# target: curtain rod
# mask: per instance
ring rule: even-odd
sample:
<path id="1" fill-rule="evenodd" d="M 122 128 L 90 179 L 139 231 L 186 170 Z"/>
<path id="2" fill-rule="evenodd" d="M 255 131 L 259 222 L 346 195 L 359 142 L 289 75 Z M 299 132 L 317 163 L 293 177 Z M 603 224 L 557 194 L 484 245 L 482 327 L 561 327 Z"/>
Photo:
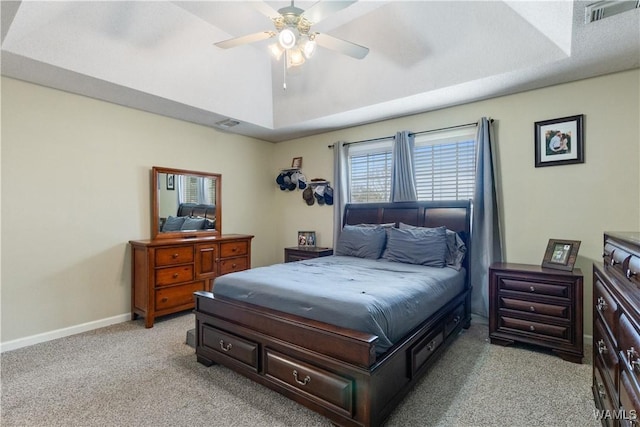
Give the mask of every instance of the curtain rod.
<path id="1" fill-rule="evenodd" d="M 419 132 L 413 132 L 408 135 L 412 135 L 411 136 L 440 131 L 444 130 L 448 130 L 465 127 L 477 126 L 477 122 L 469 123 L 440 128 L 421 131 Z M 353 144 L 379 141 L 388 139 L 392 139 L 396 136 L 388 136 L 382 137 L 344 143 L 343 145 L 347 146 Z M 328 145 L 328 148 L 333 148 L 333 145 Z M 493 123 L 493 118 L 489 120 Z"/>

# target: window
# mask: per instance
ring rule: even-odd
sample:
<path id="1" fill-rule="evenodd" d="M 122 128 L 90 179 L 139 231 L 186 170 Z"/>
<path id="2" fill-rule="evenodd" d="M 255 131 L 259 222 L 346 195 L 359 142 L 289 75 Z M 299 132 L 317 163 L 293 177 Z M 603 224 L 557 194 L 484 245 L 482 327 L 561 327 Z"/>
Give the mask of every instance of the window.
<path id="1" fill-rule="evenodd" d="M 416 134 L 414 158 L 415 162 L 416 186 L 418 200 L 466 200 L 472 198 L 475 181 L 475 127 L 418 135 Z"/>
<path id="2" fill-rule="evenodd" d="M 354 203 L 377 202 L 387 202 L 390 197 L 391 161 L 392 139 L 381 142 L 367 143 L 349 146 L 349 168 L 350 202 Z"/>
<path id="3" fill-rule="evenodd" d="M 476 146 L 475 141 L 476 127 L 466 127 L 464 128 L 415 135 L 415 149 L 414 153 L 417 196 L 419 200 L 464 200 L 472 198 L 475 181 L 475 164 Z M 383 141 L 353 145 L 349 147 L 349 182 L 351 203 L 378 202 L 388 202 L 390 197 L 392 157 L 392 139 Z"/>
<path id="4" fill-rule="evenodd" d="M 215 181 L 212 179 L 206 179 L 202 177 L 194 176 L 184 176 L 184 186 L 183 188 L 184 194 L 181 194 L 181 202 L 185 203 L 206 204 L 215 205 Z"/>

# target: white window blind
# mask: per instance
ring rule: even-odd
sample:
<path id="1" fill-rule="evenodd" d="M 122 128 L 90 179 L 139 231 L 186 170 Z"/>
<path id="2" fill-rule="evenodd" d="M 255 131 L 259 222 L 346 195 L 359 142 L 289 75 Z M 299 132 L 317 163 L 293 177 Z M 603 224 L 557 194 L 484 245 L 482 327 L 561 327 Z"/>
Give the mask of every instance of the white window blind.
<path id="1" fill-rule="evenodd" d="M 415 156 L 416 186 L 418 200 L 464 200 L 472 198 L 475 181 L 475 127 L 458 129 L 419 135 L 415 136 Z"/>
<path id="2" fill-rule="evenodd" d="M 185 176 L 184 195 L 184 202 L 188 203 L 205 204 L 215 205 L 215 185 L 214 180 L 195 176 Z"/>
<path id="3" fill-rule="evenodd" d="M 370 143 L 365 143 L 349 146 L 349 168 L 350 202 L 354 203 L 375 202 L 388 202 L 390 195 L 391 163 L 391 158 L 392 140 L 386 140 Z"/>

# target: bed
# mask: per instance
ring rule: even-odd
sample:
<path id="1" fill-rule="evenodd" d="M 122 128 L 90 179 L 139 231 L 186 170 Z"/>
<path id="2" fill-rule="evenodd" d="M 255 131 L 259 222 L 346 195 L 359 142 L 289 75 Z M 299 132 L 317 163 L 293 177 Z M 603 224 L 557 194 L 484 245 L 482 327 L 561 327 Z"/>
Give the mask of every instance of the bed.
<path id="1" fill-rule="evenodd" d="M 470 325 L 470 299 L 471 287 L 468 271 L 471 205 L 467 201 L 445 202 L 350 204 L 345 207 L 344 225 L 383 224 L 386 232 L 399 226 L 437 228 L 443 226 L 456 233 L 468 250 L 458 269 L 447 267 L 438 269 L 453 281 L 451 285 L 443 286 L 432 304 L 417 303 L 409 310 L 407 301 L 399 302 L 412 321 L 402 322 L 403 328 L 386 325 L 386 320 L 362 318 L 348 300 L 358 298 L 359 283 L 341 282 L 336 270 L 351 268 L 351 257 L 337 256 L 260 268 L 226 276 L 214 283 L 214 293 L 195 292 L 196 352 L 198 362 L 208 366 L 217 362 L 288 397 L 327 417 L 335 424 L 345 426 L 380 426 L 407 393 L 463 328 Z M 405 263 L 369 260 L 354 262 L 363 280 L 371 281 L 361 297 L 376 299 L 378 293 L 392 293 L 392 302 L 400 295 L 421 291 L 412 283 L 406 288 L 393 284 L 382 272 L 390 268 L 398 276 L 424 276 L 418 267 Z M 291 299 L 284 306 L 278 297 L 279 286 L 288 286 L 286 282 L 308 282 L 313 294 L 322 290 L 340 298 L 324 307 L 319 304 L 302 302 L 316 300 L 290 287 L 286 293 Z M 262 290 L 245 283 L 263 276 L 275 269 L 277 279 L 267 279 Z M 332 296 L 320 293 L 319 300 L 326 300 Z M 379 283 L 373 285 L 372 278 L 379 277 Z M 326 286 L 317 281 L 324 277 Z M 364 312 L 379 311 L 368 307 Z"/>

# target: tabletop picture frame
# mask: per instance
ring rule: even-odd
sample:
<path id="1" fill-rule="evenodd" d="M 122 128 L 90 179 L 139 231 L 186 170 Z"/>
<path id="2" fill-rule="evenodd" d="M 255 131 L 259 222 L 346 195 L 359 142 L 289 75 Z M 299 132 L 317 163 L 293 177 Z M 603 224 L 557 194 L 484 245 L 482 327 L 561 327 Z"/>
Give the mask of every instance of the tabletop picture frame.
<path id="1" fill-rule="evenodd" d="M 584 114 L 535 122 L 534 126 L 535 152 L 535 167 L 554 166 L 580 163 L 584 163 L 584 141 L 583 122 Z"/>
<path id="2" fill-rule="evenodd" d="M 301 247 L 315 247 L 316 245 L 316 235 L 315 231 L 298 231 L 298 246 Z"/>
<path id="3" fill-rule="evenodd" d="M 573 271 L 581 241 L 572 240 L 550 239 L 549 240 L 542 263 L 542 267 L 567 271 Z"/>

